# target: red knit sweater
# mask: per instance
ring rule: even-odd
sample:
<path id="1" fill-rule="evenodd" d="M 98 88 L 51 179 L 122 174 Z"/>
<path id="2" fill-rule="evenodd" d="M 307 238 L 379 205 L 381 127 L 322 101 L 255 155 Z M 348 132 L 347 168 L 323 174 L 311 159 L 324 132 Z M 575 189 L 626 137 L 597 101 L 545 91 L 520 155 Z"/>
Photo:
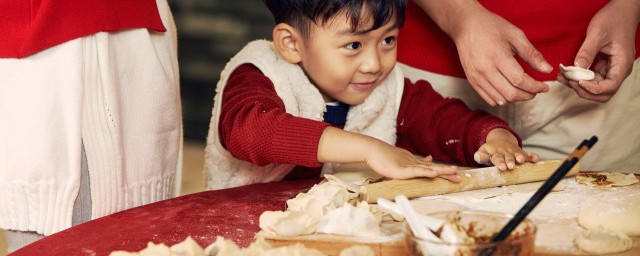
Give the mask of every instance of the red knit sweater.
<path id="1" fill-rule="evenodd" d="M 522 30 L 535 47 L 539 50 L 556 71 L 549 74 L 540 73 L 532 69 L 519 58 L 517 59 L 528 74 L 538 80 L 556 80 L 558 68 L 560 63 L 572 65 L 575 57 L 586 36 L 586 30 L 591 19 L 599 9 L 603 7 L 610 0 L 564 0 L 560 1 L 550 0 L 501 1 L 495 0 L 480 0 L 481 4 L 486 8 L 504 18 Z M 460 63 L 455 44 L 428 16 L 423 10 L 412 1 L 408 1 L 406 22 L 401 30 L 398 39 L 398 60 L 413 67 L 441 74 L 464 78 L 465 74 Z M 640 30 L 636 35 L 636 49 L 640 49 Z M 636 51 L 636 57 L 640 56 L 640 51 Z"/>
<path id="2" fill-rule="evenodd" d="M 42 0 L 8 0 L 0 2 L 0 58 L 21 58 L 62 43 L 84 36 L 103 31 L 115 31 L 132 28 L 146 28 L 158 31 L 166 31 L 159 15 L 155 0 Z"/>
<path id="3" fill-rule="evenodd" d="M 294 116 L 286 113 L 284 103 L 277 95 L 273 83 L 254 66 L 245 63 L 233 72 L 224 89 L 223 102 L 219 125 L 220 139 L 223 146 L 236 158 L 261 166 L 271 163 L 300 165 L 287 178 L 317 177 L 322 165 L 317 159 L 317 147 L 323 131 L 330 124 Z M 405 79 L 405 86 L 397 121 L 397 146 L 404 148 L 415 154 L 432 155 L 436 160 L 464 165 L 476 165 L 473 159 L 473 153 L 483 144 L 489 131 L 496 128 L 505 128 L 515 134 L 505 122 L 482 111 L 471 111 L 460 101 L 456 99 L 444 98 L 433 90 L 427 81 L 418 81 L 415 85 Z"/>

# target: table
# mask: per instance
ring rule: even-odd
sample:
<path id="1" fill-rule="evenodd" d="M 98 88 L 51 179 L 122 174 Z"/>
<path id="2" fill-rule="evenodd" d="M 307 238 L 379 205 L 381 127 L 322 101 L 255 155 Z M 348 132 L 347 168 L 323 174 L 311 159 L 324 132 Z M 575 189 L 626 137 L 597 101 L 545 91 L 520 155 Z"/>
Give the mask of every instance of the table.
<path id="1" fill-rule="evenodd" d="M 222 236 L 233 241 L 242 247 L 248 246 L 253 240 L 256 233 L 260 231 L 258 218 L 262 212 L 268 210 L 284 210 L 286 200 L 320 182 L 320 179 L 257 184 L 224 190 L 207 191 L 166 200 L 120 212 L 85 223 L 46 237 L 11 254 L 12 256 L 29 255 L 106 255 L 115 250 L 138 251 L 146 247 L 148 242 L 163 243 L 169 246 L 181 242 L 189 235 L 204 248 L 215 241 L 216 236 Z M 640 247 L 636 245 L 632 250 L 614 255 L 639 255 Z M 554 256 L 557 254 L 535 253 L 539 255 Z M 640 184 L 635 184 L 636 189 L 640 189 Z"/>
<path id="2" fill-rule="evenodd" d="M 217 236 L 222 236 L 233 241 L 242 247 L 248 246 L 253 240 L 255 234 L 260 231 L 258 218 L 262 212 L 268 210 L 284 210 L 286 200 L 320 182 L 321 179 L 256 184 L 223 190 L 209 191 L 174 198 L 127 210 L 93 220 L 46 237 L 11 254 L 12 256 L 53 255 L 106 255 L 115 250 L 138 251 L 146 247 L 148 242 L 163 243 L 169 246 L 181 242 L 189 235 L 202 246 L 205 247 L 214 242 Z"/>

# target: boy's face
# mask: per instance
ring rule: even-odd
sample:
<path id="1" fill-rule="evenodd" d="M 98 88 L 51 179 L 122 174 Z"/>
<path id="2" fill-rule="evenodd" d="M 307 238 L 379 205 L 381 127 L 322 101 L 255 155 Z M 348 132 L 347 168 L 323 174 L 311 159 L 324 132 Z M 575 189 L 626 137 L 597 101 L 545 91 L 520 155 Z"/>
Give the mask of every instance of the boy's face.
<path id="1" fill-rule="evenodd" d="M 396 40 L 399 31 L 394 19 L 378 29 L 366 32 L 361 32 L 371 27 L 373 19 L 365 19 L 354 34 L 350 21 L 345 14 L 338 14 L 323 26 L 312 23 L 309 34 L 303 41 L 300 51 L 301 65 L 309 78 L 320 91 L 326 101 L 339 101 L 351 105 L 361 104 L 370 94 L 387 76 L 395 66 L 397 53 Z"/>

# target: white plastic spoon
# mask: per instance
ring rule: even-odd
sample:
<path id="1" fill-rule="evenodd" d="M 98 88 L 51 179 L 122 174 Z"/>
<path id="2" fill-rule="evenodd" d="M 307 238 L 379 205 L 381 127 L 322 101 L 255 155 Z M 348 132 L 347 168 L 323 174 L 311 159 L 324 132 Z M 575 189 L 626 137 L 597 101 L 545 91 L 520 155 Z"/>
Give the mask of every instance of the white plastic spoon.
<path id="1" fill-rule="evenodd" d="M 415 236 L 421 239 L 435 240 L 436 241 L 440 240 L 436 235 L 425 228 L 425 224 L 416 212 L 409 202 L 406 196 L 402 195 L 398 195 L 395 199 L 406 220 Z"/>
<path id="2" fill-rule="evenodd" d="M 433 232 L 437 232 L 441 228 L 444 223 L 444 220 L 421 214 L 417 214 L 418 218 L 420 219 L 421 223 Z M 400 208 L 397 204 L 389 200 L 382 198 L 378 198 L 377 203 L 378 207 L 382 210 L 397 215 L 405 216 L 404 212 Z"/>

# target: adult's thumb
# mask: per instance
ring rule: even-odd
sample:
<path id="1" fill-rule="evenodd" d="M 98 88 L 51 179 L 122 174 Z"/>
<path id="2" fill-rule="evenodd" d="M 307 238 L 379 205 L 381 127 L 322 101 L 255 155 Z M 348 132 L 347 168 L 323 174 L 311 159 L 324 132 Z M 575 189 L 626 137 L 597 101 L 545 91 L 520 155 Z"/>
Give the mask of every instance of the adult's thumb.
<path id="1" fill-rule="evenodd" d="M 591 66 L 593 62 L 601 47 L 601 41 L 599 37 L 593 33 L 587 33 L 585 40 L 582 44 L 577 53 L 576 57 L 574 61 L 574 65 L 587 69 Z"/>

